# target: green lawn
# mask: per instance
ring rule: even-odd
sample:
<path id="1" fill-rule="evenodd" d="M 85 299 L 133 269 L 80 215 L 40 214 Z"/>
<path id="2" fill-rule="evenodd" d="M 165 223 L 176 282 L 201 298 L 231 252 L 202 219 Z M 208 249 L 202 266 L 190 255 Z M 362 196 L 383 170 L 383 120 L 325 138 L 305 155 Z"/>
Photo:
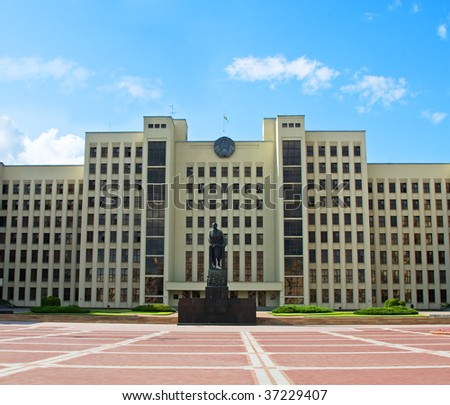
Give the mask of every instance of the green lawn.
<path id="1" fill-rule="evenodd" d="M 114 316 L 128 316 L 133 315 L 131 316 L 142 315 L 170 315 L 174 313 L 172 312 L 146 312 L 127 310 L 112 310 L 106 309 L 104 310 L 91 310 L 89 314 L 88 315 Z"/>
<path id="2" fill-rule="evenodd" d="M 335 312 L 323 313 L 272 313 L 273 316 L 292 317 L 292 316 L 303 317 L 363 317 L 386 316 L 390 316 L 401 317 L 405 316 L 409 317 L 414 316 L 425 316 L 420 314 L 414 315 L 359 315 L 352 312 L 340 311 L 333 311 Z"/>

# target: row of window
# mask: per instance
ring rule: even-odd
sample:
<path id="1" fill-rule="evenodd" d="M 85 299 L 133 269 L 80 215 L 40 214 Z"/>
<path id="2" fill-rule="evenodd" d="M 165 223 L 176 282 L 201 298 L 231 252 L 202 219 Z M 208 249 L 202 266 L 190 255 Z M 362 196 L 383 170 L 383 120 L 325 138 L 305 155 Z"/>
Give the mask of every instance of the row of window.
<path id="1" fill-rule="evenodd" d="M 318 163 L 319 173 L 327 173 L 327 164 L 324 162 L 320 162 Z M 338 163 L 332 162 L 330 164 L 329 162 L 330 173 L 338 173 Z M 342 164 L 342 172 L 345 173 L 350 173 L 350 164 L 351 163 L 345 162 L 343 163 Z M 357 162 L 355 163 L 354 164 L 354 168 L 353 172 L 356 173 L 360 173 L 362 172 L 362 168 L 361 163 Z M 307 165 L 307 173 L 314 173 L 315 169 L 314 168 L 315 166 L 313 162 L 308 162 Z"/>
<path id="2" fill-rule="evenodd" d="M 27 199 L 22 200 L 22 205 L 21 209 L 25 211 L 29 211 L 32 206 L 34 210 L 40 210 L 42 206 L 46 210 L 51 210 L 53 206 L 54 210 L 63 210 L 64 206 L 69 212 L 75 209 L 75 200 L 67 200 L 65 204 L 62 200 L 37 200 L 31 201 Z M 20 210 L 20 205 L 19 200 L 11 200 L 11 206 L 12 210 Z M 2 210 L 8 210 L 8 200 L 1 200 L 0 205 Z M 82 200 L 78 200 L 78 209 L 81 210 L 82 208 Z"/>
<path id="3" fill-rule="evenodd" d="M 59 250 L 49 250 L 45 249 L 43 250 L 21 250 L 16 252 L 16 250 L 9 250 L 8 263 L 15 263 L 17 259 L 17 261 L 21 263 L 26 263 L 29 261 L 32 263 L 48 263 L 52 260 L 53 263 L 59 263 L 62 261 L 69 265 L 72 261 L 73 256 L 79 264 L 79 251 L 73 252 L 77 254 L 72 255 L 72 250 L 61 251 Z M 0 252 L 0 263 L 3 263 L 5 259 L 5 250 L 1 249 Z"/>
<path id="4" fill-rule="evenodd" d="M 333 244 L 334 243 L 340 243 L 341 236 L 341 232 L 337 231 L 333 231 L 331 234 Z M 320 243 L 328 243 L 329 240 L 328 235 L 328 231 L 320 231 Z M 308 243 L 316 243 L 316 235 L 319 233 L 315 231 L 309 231 L 308 234 Z M 352 243 L 352 237 L 353 233 L 350 231 L 344 231 L 344 243 Z M 356 243 L 364 243 L 364 231 L 356 231 Z"/>
<path id="5" fill-rule="evenodd" d="M 61 244 L 62 240 L 62 233 L 53 233 L 55 234 L 45 233 L 41 234 L 37 233 L 32 233 L 29 238 L 28 233 L 20 233 L 20 244 L 28 244 L 29 242 L 32 244 L 49 244 L 52 239 L 54 244 Z M 72 244 L 75 235 L 72 233 L 65 233 L 65 244 L 70 245 Z M 18 243 L 17 233 L 13 232 L 10 234 L 9 243 L 14 244 Z M 0 233 L 0 244 L 5 243 L 5 233 Z M 78 238 L 77 243 L 80 243 L 80 234 L 78 234 Z M 53 238 L 50 238 L 52 234 Z"/>
<path id="6" fill-rule="evenodd" d="M 53 186 L 55 185 L 52 183 L 43 183 L 34 183 L 34 194 L 39 195 L 43 194 L 42 191 L 44 191 L 44 194 L 52 194 L 54 189 Z M 71 183 L 67 184 L 67 188 L 63 183 L 57 183 L 55 189 L 57 194 L 66 194 L 73 195 L 75 192 L 75 184 Z M 27 195 L 31 194 L 32 184 L 27 182 L 23 184 L 23 194 Z M 20 194 L 20 184 L 16 182 L 12 184 L 12 194 Z M 2 186 L 2 191 L 3 195 L 7 195 L 9 192 L 9 184 L 5 182 Z M 79 185 L 79 193 L 82 194 L 83 190 L 82 182 Z"/>
<path id="7" fill-rule="evenodd" d="M 123 213 L 120 217 L 117 213 L 112 213 L 108 215 L 109 221 L 109 225 L 119 225 L 119 220 L 121 217 L 121 224 L 127 226 L 129 225 L 140 226 L 141 222 L 141 214 L 134 214 L 133 216 Z M 106 225 L 107 221 L 107 214 L 100 214 L 96 215 L 92 214 L 88 214 L 87 223 L 89 225 Z M 95 218 L 98 218 L 98 223 L 94 222 Z M 130 219 L 133 218 L 133 221 Z"/>
<path id="8" fill-rule="evenodd" d="M 364 213 L 344 213 L 343 216 L 344 221 L 344 225 L 352 225 L 352 216 L 356 217 L 356 225 L 363 225 Z M 321 225 L 327 225 L 328 221 L 329 213 L 320 213 L 318 216 L 319 221 L 317 223 Z M 331 213 L 331 225 L 339 225 L 340 221 L 340 218 L 342 214 L 338 213 Z M 316 214 L 311 212 L 308 216 L 308 221 L 309 225 L 315 225 L 316 223 Z"/>
<path id="9" fill-rule="evenodd" d="M 343 271 L 340 269 L 333 269 L 333 283 L 341 283 L 343 279 L 342 275 Z M 345 269 L 345 283 L 353 283 L 354 275 L 354 269 Z M 365 269 L 357 269 L 357 281 L 360 283 L 365 283 L 366 279 L 366 273 Z M 309 280 L 310 284 L 317 284 L 317 269 L 309 269 Z M 329 283 L 329 269 L 321 269 L 321 283 Z"/>
<path id="10" fill-rule="evenodd" d="M 248 216 L 244 216 L 244 225 L 247 229 L 255 225 L 252 222 L 252 217 Z M 241 218 L 238 216 L 234 216 L 232 220 L 232 226 L 238 229 L 241 225 Z M 205 217 L 199 216 L 197 219 L 197 228 L 205 228 Z M 186 220 L 186 228 L 193 228 L 193 217 L 187 215 Z M 263 216 L 256 216 L 256 226 L 259 228 L 263 227 Z M 221 227 L 224 228 L 228 227 L 229 224 L 228 217 L 221 217 Z M 214 217 L 210 217 L 210 225 L 218 220 Z"/>
<path id="11" fill-rule="evenodd" d="M 416 245 L 422 245 L 422 243 L 429 245 L 433 244 L 433 238 L 437 244 L 442 245 L 445 243 L 444 235 L 443 233 L 439 233 L 434 236 L 434 239 L 432 233 L 426 233 L 424 236 L 420 233 L 415 233 L 410 237 L 410 233 L 403 233 L 401 236 L 403 245 L 408 245 L 412 243 Z M 386 233 L 381 233 L 376 235 L 372 232 L 370 235 L 370 242 L 372 245 L 375 244 L 375 235 L 377 238 L 377 244 L 382 245 L 387 245 L 387 240 Z M 389 244 L 392 245 L 398 245 L 399 238 L 397 233 L 391 233 Z"/>
<path id="12" fill-rule="evenodd" d="M 319 252 L 314 249 L 309 249 L 309 263 L 316 263 L 317 259 L 316 255 L 319 256 L 320 254 L 320 260 L 321 264 L 329 262 L 329 253 L 328 249 L 321 249 Z M 348 264 L 353 263 L 353 256 L 356 250 L 352 249 L 346 249 L 344 252 L 345 258 L 344 262 Z M 356 249 L 357 261 L 359 263 L 365 263 L 365 253 L 364 249 Z M 333 263 L 341 263 L 341 250 L 336 248 L 333 252 Z"/>
<path id="13" fill-rule="evenodd" d="M 397 183 L 393 182 L 389 182 L 388 187 L 388 193 L 397 193 Z M 385 182 L 378 182 L 376 185 L 376 191 L 379 193 L 385 193 Z M 408 193 L 408 183 L 404 182 L 400 182 L 399 187 L 399 191 L 402 193 Z M 434 183 L 434 193 L 442 193 L 442 184 L 439 180 Z M 422 184 L 422 193 L 430 193 L 430 182 L 424 181 Z M 411 193 L 419 193 L 419 182 L 411 182 Z M 374 186 L 372 182 L 368 182 L 368 189 L 369 193 L 374 192 Z M 446 183 L 446 192 L 450 194 L 450 183 Z"/>
<path id="14" fill-rule="evenodd" d="M 122 231 L 120 239 L 118 236 L 118 232 L 114 230 L 109 232 L 102 231 L 98 231 L 97 239 L 98 243 L 104 243 L 108 234 L 109 238 L 109 243 L 116 243 L 121 241 L 123 243 L 128 243 L 130 240 L 134 243 L 139 243 L 141 240 L 141 231 L 128 232 L 130 231 Z M 94 231 L 87 231 L 86 236 L 86 240 L 88 244 L 94 242 Z M 129 238 L 131 234 L 132 238 Z"/>
<path id="15" fill-rule="evenodd" d="M 209 166 L 209 177 L 213 178 L 217 177 L 218 171 L 217 166 Z M 232 166 L 232 177 L 240 177 L 240 166 Z M 251 177 L 252 173 L 252 166 L 244 166 L 244 177 Z M 197 177 L 205 177 L 205 167 L 200 165 L 197 169 Z M 228 177 L 229 173 L 228 166 L 223 166 L 219 169 L 221 170 L 221 177 Z M 256 166 L 255 173 L 256 177 L 263 177 L 263 166 Z M 194 167 L 189 165 L 186 169 L 186 176 L 191 178 L 194 174 Z"/>
<path id="16" fill-rule="evenodd" d="M 197 238 L 196 243 L 198 245 L 205 245 L 205 234 L 201 233 L 202 234 L 197 234 Z M 246 233 L 244 236 L 244 241 L 245 245 L 252 245 L 252 234 Z M 193 245 L 193 233 L 187 233 L 185 241 L 186 245 Z M 233 245 L 240 245 L 240 234 L 232 234 L 232 241 Z M 258 233 L 256 236 L 256 245 L 263 245 L 264 238 L 262 233 Z"/>
<path id="17" fill-rule="evenodd" d="M 37 282 L 38 276 L 38 269 L 34 268 L 30 269 L 21 268 L 18 272 L 14 269 L 9 269 L 7 281 L 9 282 L 13 282 L 17 281 L 22 282 L 26 282 L 28 276 L 30 282 Z M 65 269 L 61 272 L 59 268 L 52 268 L 52 281 L 55 282 L 63 281 L 66 282 L 71 282 L 72 278 L 72 273 L 70 269 Z M 49 282 L 49 269 L 44 268 L 39 271 L 41 275 L 40 280 L 43 282 Z M 2 268 L 0 271 L 0 279 L 4 277 L 3 270 Z M 79 275 L 78 273 L 75 281 L 78 282 L 79 280 Z M 62 275 L 59 273 L 63 273 L 63 277 L 59 277 Z"/>
<path id="18" fill-rule="evenodd" d="M 326 156 L 326 149 L 325 145 L 317 145 L 317 152 L 318 156 Z M 329 156 L 337 156 L 338 153 L 338 149 L 336 145 L 329 145 Z M 341 156 L 349 156 L 349 145 L 342 145 L 341 150 Z M 361 156 L 361 148 L 358 144 L 353 147 L 353 155 L 358 157 Z M 314 145 L 307 145 L 307 156 L 314 156 Z"/>
<path id="19" fill-rule="evenodd" d="M 446 264 L 446 255 L 445 251 L 437 251 L 437 261 L 435 258 L 435 251 L 426 251 L 424 255 L 422 255 L 422 251 L 413 251 L 414 257 L 414 263 L 417 265 L 425 264 L 432 265 L 436 263 L 441 264 Z M 412 264 L 411 256 L 412 256 L 410 251 L 404 251 L 399 253 L 398 251 L 392 251 L 390 255 L 392 264 L 399 264 L 401 259 L 403 264 Z M 384 250 L 379 252 L 379 260 L 378 264 L 388 264 L 388 252 Z M 371 264 L 375 264 L 376 260 L 376 256 L 374 251 L 371 251 Z M 402 257 L 400 258 L 400 253 Z M 425 259 L 422 257 L 425 256 Z"/>
<path id="20" fill-rule="evenodd" d="M 410 217 L 408 215 L 399 217 L 395 216 L 390 216 L 390 227 L 397 227 L 400 222 L 402 227 L 409 227 L 411 222 L 411 226 L 416 227 L 421 227 L 421 216 L 412 216 L 412 221 L 410 221 Z M 423 218 L 425 227 L 433 227 L 433 216 L 426 216 Z M 386 227 L 386 216 L 378 216 L 378 227 L 382 228 Z M 435 218 L 436 222 L 435 223 L 437 227 L 444 227 L 444 216 L 436 216 Z M 375 220 L 374 216 L 369 216 L 369 226 L 374 228 Z M 450 215 L 447 219 L 448 223 L 448 226 L 450 226 Z"/>
<path id="21" fill-rule="evenodd" d="M 219 209 L 226 210 L 230 209 L 235 210 L 245 209 L 246 210 L 254 210 L 252 209 L 262 210 L 264 206 L 263 199 L 247 199 L 243 201 L 237 200 L 232 200 L 230 205 L 228 199 L 220 200 L 201 200 L 195 201 L 191 199 L 187 199 L 185 208 L 188 210 L 202 210 L 206 209 L 213 210 Z"/>
<path id="22" fill-rule="evenodd" d="M 127 263 L 129 259 L 129 254 L 129 249 L 109 249 L 109 256 L 108 254 L 109 259 L 113 258 L 113 260 L 123 263 Z M 105 254 L 105 249 L 96 249 L 96 262 L 104 262 L 106 257 Z M 140 249 L 135 249 L 131 250 L 132 254 L 132 261 L 135 263 L 140 263 Z M 86 262 L 90 263 L 94 261 L 94 250 L 89 248 L 86 251 Z"/>
<path id="23" fill-rule="evenodd" d="M 249 281 L 264 282 L 264 252 L 260 251 L 256 252 L 256 259 L 255 268 L 256 272 L 253 279 L 252 270 L 252 252 L 248 251 L 243 252 L 244 265 L 243 268 L 243 278 L 241 278 L 241 268 L 240 264 L 241 252 L 235 250 L 232 254 L 232 263 L 228 266 L 232 268 L 232 281 L 238 282 L 240 281 L 251 282 Z M 193 281 L 193 252 L 187 250 L 185 253 L 185 281 Z M 205 277 L 204 258 L 204 251 L 197 251 L 197 280 L 203 281 Z"/>
<path id="24" fill-rule="evenodd" d="M 193 193 L 193 189 L 197 189 L 199 193 L 223 194 L 227 194 L 228 192 L 246 194 L 250 194 L 254 192 L 258 193 L 258 194 L 263 192 L 263 184 L 261 183 L 251 184 L 253 183 L 246 183 L 242 184 L 238 183 L 231 183 L 233 184 L 223 183 L 219 184 L 213 183 L 200 183 L 196 184 L 190 183 L 186 183 L 186 189 L 187 193 Z"/>
<path id="25" fill-rule="evenodd" d="M 94 276 L 97 282 L 102 282 L 106 280 L 110 282 L 116 282 L 116 273 L 119 273 L 115 268 L 111 268 L 107 269 L 106 278 L 105 277 L 105 268 L 98 268 L 94 270 L 90 268 L 87 268 L 85 274 L 85 282 L 92 282 L 93 278 L 93 272 L 96 271 Z M 122 282 L 128 282 L 129 278 L 129 268 L 120 268 L 120 277 L 118 279 Z M 140 268 L 132 268 L 132 282 L 137 283 L 140 281 Z"/>
<path id="26" fill-rule="evenodd" d="M 58 228 L 63 226 L 63 217 L 59 216 L 52 217 L 50 216 L 43 216 L 45 217 L 36 216 L 32 217 L 24 216 L 22 219 L 22 227 L 29 227 L 38 228 L 42 225 L 45 227 L 49 227 L 53 226 Z M 14 216 L 8 217 L 11 219 L 9 224 L 6 216 L 0 216 L 0 227 L 18 227 L 18 217 Z M 74 218 L 71 216 L 69 216 L 64 219 L 66 219 L 65 223 L 66 228 L 72 228 L 74 223 Z M 81 222 L 81 218 L 78 218 L 78 225 L 80 226 Z"/>
<path id="27" fill-rule="evenodd" d="M 345 303 L 350 304 L 354 304 L 354 296 L 356 292 L 352 289 L 345 289 Z M 344 303 L 341 289 L 334 289 L 334 303 Z M 321 289 L 321 298 L 320 303 L 329 303 L 330 298 L 328 289 Z M 317 289 L 310 289 L 309 293 L 309 297 L 310 303 L 318 303 L 317 293 Z M 366 303 L 366 293 L 364 289 L 357 289 L 358 297 L 358 303 Z"/>
<path id="28" fill-rule="evenodd" d="M 94 146 L 91 146 L 89 156 L 93 158 L 97 157 L 97 150 L 100 149 L 100 157 L 107 158 L 109 153 L 110 147 L 106 146 L 98 148 Z M 111 151 L 113 159 L 120 157 L 121 148 L 118 146 L 113 146 Z M 127 146 L 122 149 L 124 157 L 132 157 L 132 150 L 131 146 Z M 142 152 L 143 148 L 141 146 L 137 146 L 136 148 L 134 157 L 142 157 Z"/>
<path id="29" fill-rule="evenodd" d="M 28 288 L 22 287 L 7 287 L 7 299 L 12 301 L 17 299 L 21 301 L 27 299 L 27 301 L 37 301 L 37 288 L 35 287 Z M 78 300 L 78 289 L 75 289 L 74 293 L 74 297 L 70 295 L 73 289 L 69 288 L 63 288 L 63 295 L 60 297 L 61 301 L 72 302 Z M 48 288 L 40 288 L 41 297 L 47 297 L 49 294 Z M 50 295 L 58 297 L 59 295 L 59 288 L 52 288 Z M 0 296 L 2 296 L 3 287 L 0 286 Z M 30 294 L 26 298 L 26 293 Z"/>
<path id="30" fill-rule="evenodd" d="M 299 128 L 301 127 L 301 123 L 299 122 L 292 123 L 294 122 L 292 122 L 288 123 L 284 122 L 281 124 L 282 128 Z"/>
<path id="31" fill-rule="evenodd" d="M 377 204 L 378 210 L 386 210 L 386 201 L 383 199 L 378 199 Z M 389 199 L 389 210 L 397 210 L 397 199 Z M 416 199 L 412 199 L 412 210 L 420 210 L 420 200 Z M 409 206 L 407 199 L 400 199 L 400 208 L 403 210 L 407 210 Z M 425 199 L 423 202 L 423 210 L 431 210 L 431 200 Z M 436 210 L 443 210 L 443 200 L 439 199 L 435 201 L 435 206 Z M 371 198 L 369 201 L 369 209 L 373 209 L 373 201 Z M 448 198 L 447 203 L 447 209 L 450 209 L 450 201 Z"/>
<path id="32" fill-rule="evenodd" d="M 390 275 L 393 284 L 399 284 L 401 281 L 401 273 L 403 277 L 404 284 L 412 284 L 412 274 L 411 270 L 406 270 L 402 271 L 402 273 L 398 270 L 393 270 L 391 273 L 386 270 L 382 270 L 379 272 L 381 284 L 387 284 L 389 279 L 388 276 Z M 436 272 L 433 270 L 421 271 L 423 270 L 415 270 L 415 280 L 416 284 L 424 284 L 424 273 L 426 276 L 426 284 L 436 284 Z M 447 274 L 446 270 L 439 270 L 439 277 L 438 282 L 441 284 L 446 284 L 447 280 Z M 376 276 L 372 274 L 372 281 L 374 284 L 377 283 Z"/>
<path id="33" fill-rule="evenodd" d="M 123 174 L 130 174 L 131 172 L 132 164 L 130 163 L 125 163 L 121 166 L 123 167 Z M 120 165 L 117 163 L 113 163 L 111 166 L 111 173 L 114 174 L 119 174 L 120 169 Z M 106 163 L 100 163 L 100 174 L 107 174 L 108 172 L 108 164 Z M 97 170 L 97 164 L 93 163 L 92 163 L 90 164 L 89 165 L 89 174 L 96 174 Z M 135 173 L 137 174 L 141 174 L 142 172 L 142 163 L 136 163 L 134 164 L 135 168 Z"/>

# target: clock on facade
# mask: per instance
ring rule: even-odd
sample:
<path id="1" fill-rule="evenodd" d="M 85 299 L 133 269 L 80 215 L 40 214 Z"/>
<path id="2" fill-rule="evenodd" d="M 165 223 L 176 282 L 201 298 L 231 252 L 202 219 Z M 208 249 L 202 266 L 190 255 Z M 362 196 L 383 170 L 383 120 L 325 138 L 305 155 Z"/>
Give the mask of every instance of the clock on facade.
<path id="1" fill-rule="evenodd" d="M 235 149 L 235 144 L 233 140 L 228 137 L 224 136 L 216 140 L 214 144 L 214 150 L 217 155 L 218 156 L 222 158 L 227 157 L 229 157 L 234 153 Z"/>

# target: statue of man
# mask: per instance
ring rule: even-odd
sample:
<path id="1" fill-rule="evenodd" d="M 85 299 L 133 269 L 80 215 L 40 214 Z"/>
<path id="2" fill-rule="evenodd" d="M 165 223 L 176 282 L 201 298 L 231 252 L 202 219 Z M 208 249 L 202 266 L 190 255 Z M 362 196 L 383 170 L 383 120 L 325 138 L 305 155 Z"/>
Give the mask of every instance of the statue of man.
<path id="1" fill-rule="evenodd" d="M 211 268 L 218 268 L 216 267 L 222 268 L 223 264 L 223 260 L 224 250 L 225 244 L 226 244 L 224 235 L 222 231 L 217 228 L 217 223 L 213 223 L 212 228 L 209 232 L 208 240 L 210 245 L 210 262 Z"/>

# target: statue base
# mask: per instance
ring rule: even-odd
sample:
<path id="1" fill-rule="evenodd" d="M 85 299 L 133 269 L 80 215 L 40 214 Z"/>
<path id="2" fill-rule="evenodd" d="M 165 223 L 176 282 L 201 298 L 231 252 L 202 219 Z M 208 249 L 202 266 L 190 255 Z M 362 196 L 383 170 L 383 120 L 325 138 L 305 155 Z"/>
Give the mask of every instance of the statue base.
<path id="1" fill-rule="evenodd" d="M 256 300 L 253 298 L 229 298 L 229 290 L 227 284 L 227 271 L 225 268 L 211 267 L 208 272 L 207 283 L 205 290 L 205 298 L 183 298 L 179 300 L 178 311 L 178 324 L 241 324 L 252 325 L 256 324 Z"/>
<path id="2" fill-rule="evenodd" d="M 256 301 L 252 298 L 222 298 L 223 291 L 208 290 L 207 294 L 211 294 L 215 297 L 205 298 L 183 298 L 179 300 L 178 313 L 178 325 L 189 324 L 214 324 L 233 325 L 237 324 L 244 325 L 256 325 Z M 214 289 L 222 287 L 211 287 Z M 229 288 L 225 287 L 227 292 Z"/>

